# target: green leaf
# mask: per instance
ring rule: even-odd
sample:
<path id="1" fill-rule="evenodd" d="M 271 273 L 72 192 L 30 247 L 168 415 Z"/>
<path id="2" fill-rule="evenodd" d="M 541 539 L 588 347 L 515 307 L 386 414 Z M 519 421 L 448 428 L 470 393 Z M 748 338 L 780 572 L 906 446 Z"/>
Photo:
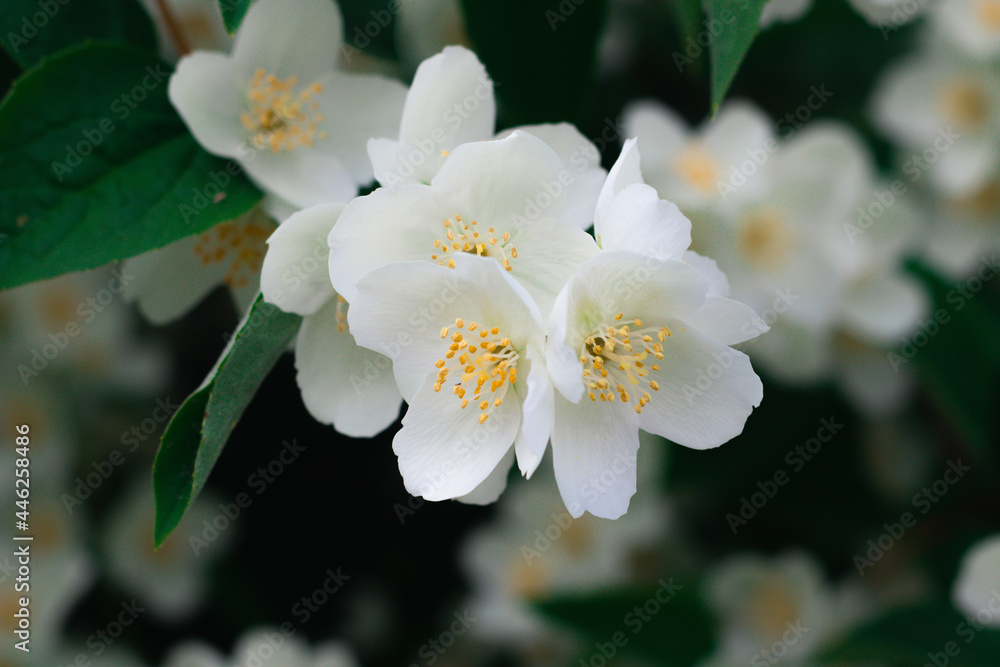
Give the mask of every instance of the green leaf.
<path id="1" fill-rule="evenodd" d="M 463 0 L 462 4 L 470 37 L 487 70 L 496 83 L 496 93 L 507 125 L 543 122 L 580 121 L 590 92 L 596 63 L 597 47 L 607 13 L 607 0 L 589 0 L 583 3 L 555 0 L 540 3 L 535 0 L 508 0 L 504 2 L 485 2 L 481 0 Z"/>
<path id="2" fill-rule="evenodd" d="M 1000 422 L 996 407 L 1000 402 L 1000 349 L 996 344 L 1000 331 L 1000 316 L 978 278 L 949 282 L 925 267 L 915 263 L 910 268 L 927 286 L 933 299 L 932 310 L 934 316 L 927 318 L 896 352 L 892 360 L 895 365 L 913 367 L 925 388 L 938 403 L 971 449 L 976 461 L 994 471 L 998 469 L 996 435 Z"/>
<path id="3" fill-rule="evenodd" d="M 595 651 L 594 643 L 617 645 L 623 655 L 642 656 L 660 665 L 684 667 L 695 664 L 711 650 L 715 642 L 712 617 L 701 602 L 696 587 L 677 578 L 660 580 L 660 586 L 642 590 L 614 590 L 585 597 L 571 596 L 553 599 L 537 603 L 536 607 L 544 614 L 586 635 L 590 641 L 589 646 Z M 681 584 L 681 588 L 668 597 L 670 584 Z M 578 656 L 584 664 L 590 664 L 588 656 Z"/>
<path id="4" fill-rule="evenodd" d="M 251 4 L 252 0 L 219 0 L 220 8 L 225 27 L 230 35 L 234 35 L 242 22 Z"/>
<path id="5" fill-rule="evenodd" d="M 738 70 L 753 41 L 759 32 L 759 23 L 762 10 L 767 0 L 710 0 L 707 5 L 709 23 L 708 28 L 713 38 L 711 45 L 711 92 L 712 114 L 716 113 Z"/>
<path id="6" fill-rule="evenodd" d="M 73 0 L 4 0 L 4 8 L 0 16 L 0 46 L 24 69 L 34 66 L 42 57 L 88 40 L 127 42 L 154 53 L 158 48 L 155 28 L 149 16 L 137 0 L 103 0 L 98 4 Z"/>
<path id="7" fill-rule="evenodd" d="M 214 368 L 200 387 L 188 397 L 172 418 L 164 433 L 154 465 L 153 476 L 156 510 L 154 529 L 154 544 L 158 549 L 180 522 L 191 503 L 201 491 L 230 434 L 261 384 L 299 328 L 301 317 L 281 311 L 258 296 Z"/>
<path id="8" fill-rule="evenodd" d="M 10 236 L 0 247 L 0 289 L 96 267 L 158 248 L 249 212 L 262 196 L 233 163 L 211 156 L 198 146 L 166 97 L 170 68 L 153 56 L 125 45 L 90 44 L 61 53 L 21 76 L 0 109 L 0 232 Z"/>
<path id="9" fill-rule="evenodd" d="M 977 630 L 978 625 L 971 625 L 945 601 L 893 610 L 873 620 L 821 654 L 821 661 L 868 661 L 877 656 L 880 663 L 904 666 L 929 664 L 932 655 L 936 655 L 938 664 L 951 664 L 966 667 L 994 667 L 1000 654 L 1000 631 L 993 629 Z"/>

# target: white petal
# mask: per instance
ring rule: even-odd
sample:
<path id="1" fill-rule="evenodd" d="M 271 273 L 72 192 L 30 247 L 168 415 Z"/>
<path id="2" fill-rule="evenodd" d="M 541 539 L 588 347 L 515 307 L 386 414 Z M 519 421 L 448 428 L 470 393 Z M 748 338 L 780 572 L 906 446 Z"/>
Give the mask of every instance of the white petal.
<path id="1" fill-rule="evenodd" d="M 123 269 L 124 276 L 135 276 L 126 282 L 124 293 L 126 299 L 137 301 L 143 316 L 153 324 L 162 325 L 181 317 L 197 304 L 212 290 L 223 283 L 229 267 L 227 262 L 204 264 L 195 252 L 198 236 L 188 237 L 162 248 L 126 260 Z"/>
<path id="2" fill-rule="evenodd" d="M 396 174 L 397 158 L 399 154 L 399 141 L 385 138 L 369 138 L 367 146 L 368 157 L 372 167 L 374 177 L 383 188 L 393 186 L 401 182 L 401 178 Z"/>
<path id="3" fill-rule="evenodd" d="M 646 182 L 656 188 L 661 196 L 670 199 L 678 187 L 673 163 L 689 142 L 689 128 L 687 123 L 673 110 L 657 101 L 644 100 L 631 104 L 625 110 L 624 115 L 625 136 L 637 138 L 644 155 L 641 161 L 642 173 Z"/>
<path id="4" fill-rule="evenodd" d="M 300 147 L 290 152 L 274 153 L 267 149 L 254 150 L 242 163 L 249 177 L 265 192 L 276 195 L 294 206 L 304 208 L 322 203 L 335 202 L 347 202 L 357 194 L 357 183 L 340 160 L 314 148 Z"/>
<path id="5" fill-rule="evenodd" d="M 432 184 L 436 191 L 447 195 L 449 202 L 462 215 L 473 215 L 480 223 L 506 230 L 537 218 L 559 218 L 565 205 L 567 195 L 565 186 L 559 180 L 563 165 L 557 154 L 541 140 L 529 134 L 518 132 L 505 139 L 464 144 L 456 148 L 434 178 Z"/>
<path id="6" fill-rule="evenodd" d="M 267 242 L 268 248 L 261 270 L 261 290 L 265 300 L 288 312 L 310 316 L 335 295 L 330 281 L 328 267 L 329 248 L 327 238 L 343 209 L 343 204 L 324 204 L 301 211 L 293 215 L 275 230 Z"/>
<path id="7" fill-rule="evenodd" d="M 557 294 L 581 265 L 598 254 L 600 250 L 590 235 L 578 228 L 552 220 L 537 220 L 525 226 L 512 238 L 511 243 L 518 250 L 518 257 L 511 260 L 512 274 L 528 291 L 537 304 L 540 311 L 546 317 Z"/>
<path id="8" fill-rule="evenodd" d="M 660 199 L 652 187 L 638 182 L 623 189 L 611 200 L 595 221 L 595 232 L 604 250 L 623 250 L 647 255 L 661 260 L 680 259 L 691 244 L 691 223 L 673 203 Z"/>
<path id="9" fill-rule="evenodd" d="M 609 172 L 599 195 L 595 211 L 595 221 L 607 217 L 606 210 L 616 195 L 630 185 L 644 183 L 640 167 L 641 158 L 637 143 L 637 137 L 626 140 L 619 156 Z"/>
<path id="10" fill-rule="evenodd" d="M 693 251 L 687 250 L 682 257 L 682 260 L 690 265 L 698 271 L 709 283 L 708 296 L 719 296 L 728 297 L 730 293 L 730 286 L 727 278 L 725 274 L 718 266 L 717 262 L 713 259 L 701 255 Z"/>
<path id="11" fill-rule="evenodd" d="M 419 165 L 413 160 L 409 164 L 415 168 L 413 178 L 426 183 L 433 179 L 440 165 L 442 151 L 450 151 L 464 143 L 486 140 L 493 135 L 496 115 L 492 81 L 474 53 L 460 46 L 448 46 L 440 53 L 424 61 L 417 70 L 404 107 L 399 134 L 400 143 L 399 156 L 404 162 L 413 151 L 424 157 Z M 395 173 L 400 173 L 398 164 Z"/>
<path id="12" fill-rule="evenodd" d="M 241 144 L 246 140 L 245 131 L 239 120 L 244 105 L 239 93 L 238 76 L 230 58 L 222 54 L 203 52 L 196 52 L 182 59 L 170 79 L 168 93 L 170 100 L 200 145 L 208 151 L 222 157 L 235 157 Z"/>
<path id="13" fill-rule="evenodd" d="M 280 224 L 287 220 L 292 215 L 302 209 L 273 194 L 269 194 L 264 197 L 262 201 L 261 206 L 269 216 Z"/>
<path id="14" fill-rule="evenodd" d="M 540 463 L 552 431 L 554 415 L 554 392 L 551 380 L 546 370 L 544 356 L 533 346 L 527 350 L 527 358 L 523 366 L 519 363 L 519 369 L 526 368 L 526 373 L 522 371 L 522 377 L 526 377 L 527 387 L 522 398 L 522 424 L 514 445 L 521 474 L 529 479 Z"/>
<path id="15" fill-rule="evenodd" d="M 711 337 L 725 345 L 732 345 L 746 341 L 768 331 L 768 326 L 753 310 L 744 304 L 725 297 L 712 296 L 706 298 L 704 305 L 694 314 L 685 317 L 684 322 L 691 327 Z"/>
<path id="16" fill-rule="evenodd" d="M 951 195 L 965 195 L 974 193 L 991 176 L 997 174 L 997 145 L 993 141 L 974 140 L 957 141 L 946 150 L 939 154 L 939 162 L 931 168 L 931 179 L 941 192 Z"/>
<path id="17" fill-rule="evenodd" d="M 574 403 L 580 401 L 584 393 L 584 384 L 582 375 L 583 367 L 579 359 L 579 352 L 566 343 L 570 321 L 570 295 L 572 283 L 568 283 L 561 291 L 554 302 L 550 316 L 545 355 L 547 369 L 555 387 L 564 398 Z"/>
<path id="18" fill-rule="evenodd" d="M 858 336 L 891 345 L 915 328 L 920 318 L 926 316 L 930 305 L 926 294 L 915 281 L 904 276 L 887 274 L 872 276 L 855 284 L 845 296 L 844 313 L 848 326 Z"/>
<path id="19" fill-rule="evenodd" d="M 456 499 L 464 503 L 478 505 L 487 505 L 495 502 L 506 488 L 508 475 L 514 462 L 514 449 L 510 448 L 497 465 L 491 474 L 470 493 Z"/>
<path id="20" fill-rule="evenodd" d="M 544 141 L 560 158 L 570 180 L 567 186 L 567 204 L 559 220 L 586 230 L 593 222 L 595 207 L 607 174 L 600 165 L 600 150 L 571 123 L 559 123 L 519 126 L 499 133 L 496 138 L 503 138 L 516 131 L 524 131 Z"/>
<path id="21" fill-rule="evenodd" d="M 753 104 L 745 101 L 733 100 L 723 105 L 716 116 L 705 128 L 701 140 L 710 154 L 718 158 L 725 167 L 738 166 L 750 157 L 750 153 L 764 149 L 765 153 L 771 153 L 766 149 L 770 145 L 776 146 L 773 128 L 774 124 L 769 117 Z"/>
<path id="22" fill-rule="evenodd" d="M 576 519 L 586 511 L 603 518 L 615 519 L 626 513 L 631 496 L 636 492 L 636 458 L 639 445 L 637 416 L 629 410 L 620 410 L 618 406 L 584 400 L 575 405 L 557 397 L 554 429 L 552 437 L 553 465 L 559 490 L 569 512 Z"/>
<path id="23" fill-rule="evenodd" d="M 463 410 L 457 397 L 447 391 L 434 392 L 432 384 L 426 383 L 417 394 L 402 421 L 403 426 L 393 439 L 393 450 L 399 458 L 399 467 L 407 492 L 434 501 L 456 498 L 469 494 L 488 477 L 511 448 L 520 424 L 520 403 L 515 400 L 506 400 L 492 412 L 485 423 L 478 423 L 479 412 L 473 405 Z"/>
<path id="24" fill-rule="evenodd" d="M 296 341 L 295 354 L 296 375 L 304 403 L 312 416 L 322 423 L 332 424 L 338 432 L 354 437 L 372 437 L 389 427 L 397 419 L 401 405 L 401 398 L 394 379 L 391 362 L 388 358 L 358 346 L 349 331 L 338 331 L 337 299 L 330 299 L 327 304 L 313 315 L 305 317 Z"/>
<path id="25" fill-rule="evenodd" d="M 345 209 L 328 239 L 330 247 L 330 276 L 335 289 L 353 303 L 357 282 L 371 270 L 392 262 L 419 260 L 430 262 L 431 256 L 439 253 L 433 242 L 444 236 L 444 219 L 455 216 L 454 211 L 448 213 L 435 199 L 429 186 L 409 184 L 395 189 L 381 188 L 366 196 L 353 199 Z"/>
<path id="26" fill-rule="evenodd" d="M 320 105 L 318 111 L 325 117 L 319 128 L 327 133 L 327 139 L 318 140 L 314 148 L 340 160 L 357 184 L 366 184 L 372 180 L 373 168 L 368 156 L 368 142 L 370 138 L 383 137 L 395 139 L 406 95 L 406 87 L 399 82 L 372 75 L 329 74 L 318 81 L 324 86 L 323 92 L 315 96 Z"/>
<path id="27" fill-rule="evenodd" d="M 759 405 L 763 395 L 762 383 L 753 370 L 748 357 L 693 329 L 685 329 L 681 322 L 670 325 L 671 334 L 664 343 L 664 359 L 659 361 L 660 371 L 651 371 L 649 378 L 658 381 L 659 391 L 651 392 L 652 400 L 643 409 L 639 419 L 643 430 L 665 437 L 681 445 L 698 449 L 717 447 L 741 433 L 752 408 Z"/>
<path id="28" fill-rule="evenodd" d="M 337 4 L 328 0 L 255 0 L 248 11 L 237 33 L 233 49 L 233 60 L 248 79 L 259 66 L 280 79 L 296 76 L 301 83 L 308 83 L 334 68 L 337 62 L 343 36 L 342 18 Z"/>

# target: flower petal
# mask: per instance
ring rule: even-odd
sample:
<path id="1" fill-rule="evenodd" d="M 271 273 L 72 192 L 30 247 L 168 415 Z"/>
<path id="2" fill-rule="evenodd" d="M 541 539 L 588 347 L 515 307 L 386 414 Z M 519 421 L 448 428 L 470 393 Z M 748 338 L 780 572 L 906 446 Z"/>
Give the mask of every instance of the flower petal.
<path id="1" fill-rule="evenodd" d="M 586 511 L 603 518 L 615 519 L 626 513 L 631 496 L 636 492 L 636 460 L 639 444 L 637 415 L 605 403 L 595 404 L 588 400 L 575 404 L 556 397 L 555 421 L 552 436 L 553 464 L 558 488 L 569 512 L 576 519 Z"/>
<path id="2" fill-rule="evenodd" d="M 196 52 L 182 59 L 170 79 L 168 90 L 169 99 L 201 146 L 215 155 L 232 158 L 238 155 L 240 146 L 247 140 L 239 119 L 244 105 L 239 93 L 238 76 L 230 58 L 222 54 L 205 52 Z"/>
<path id="3" fill-rule="evenodd" d="M 659 390 L 652 393 L 652 399 L 643 409 L 640 419 L 641 428 L 684 446 L 700 449 L 716 447 L 740 434 L 752 409 L 761 403 L 763 392 L 762 383 L 753 370 L 747 356 L 698 331 L 685 328 L 682 322 L 667 323 L 672 332 L 664 344 L 664 359 L 659 361 L 660 370 L 650 372 L 649 378 L 658 382 Z"/>
<path id="4" fill-rule="evenodd" d="M 916 328 L 919 319 L 928 313 L 930 305 L 926 294 L 914 280 L 901 275 L 883 274 L 855 283 L 845 296 L 844 311 L 847 326 L 858 336 L 888 345 L 896 344 L 900 336 L 904 336 Z"/>
<path id="5" fill-rule="evenodd" d="M 609 172 L 600 192 L 595 209 L 595 221 L 606 217 L 606 210 L 616 195 L 630 185 L 644 183 L 640 167 L 641 159 L 636 137 L 625 140 L 621 153 Z"/>
<path id="6" fill-rule="evenodd" d="M 519 388 L 519 395 L 524 392 L 521 398 L 522 406 L 522 422 L 515 444 L 518 465 L 521 472 L 526 478 L 530 478 L 540 463 L 552 432 L 554 415 L 554 390 L 546 369 L 544 357 L 533 345 L 527 351 L 527 358 L 523 365 L 526 369 L 527 386 L 525 390 Z"/>
<path id="7" fill-rule="evenodd" d="M 366 184 L 372 180 L 373 168 L 368 156 L 368 140 L 374 137 L 384 137 L 395 138 L 406 95 L 406 87 L 399 82 L 372 75 L 355 75 L 331 73 L 318 80 L 323 86 L 323 91 L 316 96 L 323 119 L 319 129 L 327 133 L 327 137 L 316 142 L 314 149 L 328 154 L 342 163 L 357 184 Z"/>
<path id="8" fill-rule="evenodd" d="M 337 62 L 343 36 L 343 23 L 338 5 L 328 0 L 255 0 L 248 10 L 235 38 L 233 49 L 233 59 L 242 74 L 249 78 L 259 66 L 280 79 L 296 76 L 301 83 L 308 83 L 334 68 Z"/>
<path id="9" fill-rule="evenodd" d="M 267 241 L 268 247 L 261 270 L 261 290 L 265 300 L 288 312 L 304 315 L 311 315 L 335 296 L 329 277 L 328 264 L 329 249 L 327 238 L 343 209 L 344 204 L 324 204 L 297 212 L 277 228 Z"/>
<path id="10" fill-rule="evenodd" d="M 260 149 L 250 153 L 250 158 L 240 161 L 248 175 L 260 188 L 285 200 L 297 208 L 306 208 L 320 203 L 337 202 L 347 202 L 357 195 L 357 183 L 341 161 L 327 153 L 308 147 L 301 147 L 291 152 L 274 153 L 267 149 Z"/>
<path id="11" fill-rule="evenodd" d="M 460 502 L 477 505 L 487 505 L 495 502 L 506 488 L 508 475 L 514 462 L 514 449 L 510 447 L 491 474 L 470 493 L 456 499 Z"/>
<path id="12" fill-rule="evenodd" d="M 511 273 L 526 289 L 537 304 L 540 311 L 547 317 L 556 295 L 583 263 L 599 254 L 600 250 L 590 235 L 578 228 L 553 220 L 536 220 L 524 226 L 511 240 L 511 245 L 517 248 L 518 256 L 511 263 L 512 269 Z"/>
<path id="13" fill-rule="evenodd" d="M 527 133 L 516 132 L 505 139 L 462 144 L 455 149 L 432 181 L 435 190 L 447 196 L 450 204 L 463 215 L 474 215 L 480 223 L 508 230 L 523 223 L 524 219 L 559 218 L 565 206 L 567 196 L 566 187 L 559 181 L 563 165 L 557 154 L 541 140 Z"/>
<path id="14" fill-rule="evenodd" d="M 296 377 L 304 403 L 312 416 L 320 422 L 333 425 L 338 432 L 353 437 L 372 437 L 389 427 L 397 419 L 401 405 L 401 398 L 394 379 L 391 361 L 382 355 L 358 346 L 350 332 L 338 330 L 337 299 L 330 299 L 325 306 L 312 315 L 304 318 L 295 346 Z"/>
<path id="15" fill-rule="evenodd" d="M 473 52 L 461 46 L 448 46 L 440 53 L 424 61 L 418 68 L 405 103 L 399 133 L 399 163 L 393 172 L 399 174 L 399 168 L 414 150 L 423 157 L 421 164 L 411 163 L 415 169 L 412 179 L 426 183 L 432 180 L 440 167 L 442 151 L 450 151 L 464 143 L 480 141 L 493 137 L 495 122 L 495 103 L 493 95 L 493 83 L 482 64 Z"/>
<path id="16" fill-rule="evenodd" d="M 704 304 L 695 314 L 684 317 L 684 322 L 692 328 L 713 338 L 724 345 L 734 345 L 748 340 L 768 331 L 768 326 L 752 309 L 740 302 L 724 297 L 712 296 L 707 298 Z"/>
<path id="17" fill-rule="evenodd" d="M 511 448 L 520 425 L 520 402 L 512 400 L 505 401 L 492 412 L 485 423 L 478 423 L 479 410 L 462 409 L 461 404 L 451 392 L 435 391 L 431 383 L 425 383 L 411 404 L 402 421 L 403 426 L 393 440 L 393 450 L 399 458 L 399 467 L 408 493 L 433 501 L 457 498 L 471 493 L 488 478 Z"/>
<path id="18" fill-rule="evenodd" d="M 595 220 L 595 233 L 600 240 L 601 247 L 606 250 L 622 250 L 640 253 L 662 260 L 680 259 L 691 244 L 691 223 L 674 204 L 660 198 L 652 187 L 641 183 L 635 183 L 618 192 Z"/>

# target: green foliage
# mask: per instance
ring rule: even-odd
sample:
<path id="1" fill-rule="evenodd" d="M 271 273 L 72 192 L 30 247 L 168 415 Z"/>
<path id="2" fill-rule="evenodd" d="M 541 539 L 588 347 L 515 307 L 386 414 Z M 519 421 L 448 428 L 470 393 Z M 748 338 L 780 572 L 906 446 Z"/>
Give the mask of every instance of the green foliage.
<path id="1" fill-rule="evenodd" d="M 226 30 L 232 35 L 236 33 L 251 4 L 252 0 L 219 0 L 220 9 Z"/>
<path id="2" fill-rule="evenodd" d="M 166 97 L 171 68 L 150 54 L 122 45 L 90 44 L 63 52 L 22 75 L 0 107 L 0 211 L 0 233 L 7 235 L 0 247 L 0 288 L 8 288 L 74 271 L 90 269 L 151 250 L 235 218 L 253 208 L 262 196 L 233 165 L 207 154 L 196 143 Z"/>
<path id="3" fill-rule="evenodd" d="M 188 397 L 175 414 L 164 433 L 154 466 L 153 475 L 156 509 L 154 544 L 159 548 L 179 523 L 187 509 L 200 492 L 231 433 L 262 382 L 299 328 L 301 318 L 264 302 L 259 295 L 214 368 L 200 387 Z"/>
<path id="4" fill-rule="evenodd" d="M 23 68 L 30 68 L 43 57 L 88 40 L 127 42 L 152 52 L 157 50 L 156 32 L 149 16 L 137 0 L 102 0 L 96 8 L 94 3 L 75 0 L 5 0 L 3 10 L 0 14 L 0 47 Z"/>
<path id="5" fill-rule="evenodd" d="M 496 92 L 506 125 L 544 122 L 579 121 L 591 90 L 596 62 L 597 48 L 607 13 L 607 0 L 589 0 L 581 4 L 567 0 L 552 0 L 542 3 L 531 0 L 510 0 L 504 3 L 463 0 L 462 5 L 471 39 L 475 49 L 496 84 Z"/>
<path id="6" fill-rule="evenodd" d="M 712 0 L 707 3 L 708 17 L 708 29 L 713 38 L 711 45 L 711 96 L 713 113 L 717 111 L 759 30 L 760 15 L 766 0 Z"/>

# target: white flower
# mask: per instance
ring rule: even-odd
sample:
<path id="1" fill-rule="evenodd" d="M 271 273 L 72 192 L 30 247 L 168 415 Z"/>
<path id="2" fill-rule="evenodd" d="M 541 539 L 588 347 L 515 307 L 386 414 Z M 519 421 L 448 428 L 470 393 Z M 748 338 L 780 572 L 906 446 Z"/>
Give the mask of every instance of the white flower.
<path id="1" fill-rule="evenodd" d="M 905 150 L 904 172 L 911 180 L 923 176 L 926 170 L 930 182 L 939 192 L 952 196 L 967 195 L 983 186 L 998 170 L 1000 151 L 1000 81 L 992 70 L 960 62 L 941 53 L 916 56 L 900 63 L 887 71 L 875 92 L 873 102 L 873 120 L 880 129 Z"/>
<path id="2" fill-rule="evenodd" d="M 1000 0 L 940 0 L 931 11 L 932 25 L 955 46 L 974 58 L 986 60 L 1000 56 Z"/>
<path id="3" fill-rule="evenodd" d="M 571 208 L 569 192 L 560 178 L 564 172 L 562 160 L 546 143 L 528 133 L 516 132 L 505 139 L 464 144 L 456 148 L 429 185 L 408 183 L 394 188 L 383 188 L 349 203 L 330 235 L 330 276 L 335 289 L 353 304 L 357 282 L 370 270 L 392 262 L 419 260 L 451 267 L 457 254 L 467 253 L 493 258 L 526 288 L 545 314 L 560 288 L 579 265 L 599 251 L 593 239 L 582 230 L 560 221 Z"/>
<path id="4" fill-rule="evenodd" d="M 182 59 L 170 81 L 169 97 L 200 144 L 215 155 L 236 159 L 262 189 L 301 207 L 328 201 L 345 201 L 356 194 L 358 186 L 371 180 L 372 172 L 366 157 L 367 138 L 395 133 L 405 94 L 404 85 L 374 76 L 344 74 L 335 70 L 342 38 L 342 21 L 338 7 L 329 0 L 258 0 L 252 4 L 236 36 L 232 55 L 200 51 Z"/>
<path id="5" fill-rule="evenodd" d="M 244 313 L 259 292 L 260 273 L 268 236 L 274 231 L 275 223 L 262 212 L 258 206 L 251 211 L 233 221 L 216 225 L 199 235 L 187 237 L 169 245 L 126 260 L 123 271 L 130 277 L 125 290 L 126 299 L 135 301 L 144 317 L 153 324 L 162 325 L 182 317 L 218 286 L 225 285 L 234 301 L 238 313 Z"/>
<path id="6" fill-rule="evenodd" d="M 822 571 L 814 558 L 805 553 L 792 552 L 771 559 L 749 554 L 734 556 L 710 569 L 706 574 L 706 598 L 711 607 L 722 619 L 722 635 L 719 647 L 702 665 L 725 666 L 765 660 L 768 656 L 761 653 L 776 644 L 784 645 L 782 664 L 808 664 L 808 659 L 823 642 L 838 635 L 871 611 L 872 603 L 848 585 L 835 590 L 826 582 Z"/>
<path id="7" fill-rule="evenodd" d="M 679 260 L 660 260 L 635 253 L 606 251 L 582 266 L 558 296 L 549 322 L 547 366 L 561 397 L 557 397 L 552 438 L 553 462 L 561 495 L 575 517 L 587 510 L 600 517 L 615 518 L 624 514 L 635 488 L 635 463 L 639 428 L 686 446 L 701 449 L 715 447 L 740 434 L 750 411 L 760 403 L 763 388 L 746 355 L 729 347 L 767 330 L 748 307 L 723 297 L 708 295 L 709 283 L 695 268 Z"/>
<path id="8" fill-rule="evenodd" d="M 496 112 L 492 81 L 474 53 L 462 47 L 451 46 L 420 64 L 407 97 L 399 130 L 399 140 L 380 138 L 370 140 L 368 149 L 377 180 L 384 186 L 395 186 L 406 183 L 430 183 L 453 150 L 462 144 L 505 137 L 515 131 L 527 132 L 546 142 L 563 163 L 559 178 L 561 188 L 567 190 L 566 207 L 561 216 L 564 221 L 585 229 L 592 223 L 593 206 L 605 174 L 600 165 L 600 154 L 596 147 L 571 124 L 563 123 L 522 126 L 494 135 Z"/>
<path id="9" fill-rule="evenodd" d="M 906 0 L 848 0 L 849 4 L 863 17 L 871 24 L 878 26 L 884 30 L 888 28 L 896 29 L 908 23 L 922 14 L 930 3 L 926 2 Z"/>
<path id="10" fill-rule="evenodd" d="M 931 226 L 924 239 L 922 254 L 936 269 L 956 280 L 968 277 L 988 259 L 1000 251 L 1000 173 L 969 195 L 953 197 L 938 197 L 929 205 L 935 207 Z"/>
<path id="11" fill-rule="evenodd" d="M 1000 535 L 992 535 L 976 543 L 966 552 L 960 564 L 958 574 L 953 584 L 951 594 L 953 604 L 961 612 L 973 618 L 980 624 L 995 628 L 1000 628 Z"/>
<path id="12" fill-rule="evenodd" d="M 303 322 L 295 343 L 296 376 L 304 403 L 312 416 L 322 423 L 331 424 L 340 432 L 355 437 L 372 437 L 396 421 L 401 403 L 389 359 L 375 352 L 358 346 L 347 324 L 348 303 L 334 291 L 329 279 L 327 238 L 345 207 L 341 204 L 322 204 L 294 214 L 270 236 L 261 274 L 261 291 L 265 300 L 286 311 L 302 315 Z"/>
<path id="13" fill-rule="evenodd" d="M 726 186 L 736 181 L 740 196 L 751 195 L 759 191 L 760 178 L 754 176 L 776 146 L 772 123 L 754 106 L 741 102 L 727 102 L 714 119 L 708 122 L 696 133 L 689 130 L 686 122 L 673 111 L 659 102 L 641 101 L 630 105 L 624 112 L 626 136 L 637 137 L 643 152 L 642 171 L 648 183 L 654 187 L 662 198 L 674 202 L 689 215 L 697 211 L 725 207 L 729 200 Z M 746 161 L 750 161 L 750 178 L 738 172 Z"/>
<path id="14" fill-rule="evenodd" d="M 539 311 L 523 288 L 493 260 L 472 256 L 456 257 L 453 269 L 426 262 L 396 262 L 371 271 L 358 285 L 348 320 L 359 343 L 391 357 L 396 370 L 414 380 L 400 385 L 410 406 L 392 443 L 406 488 L 411 494 L 431 500 L 458 498 L 477 503 L 493 502 L 502 490 L 515 452 L 522 475 L 530 476 L 539 463 L 551 430 L 552 390 L 543 362 L 544 332 Z"/>

